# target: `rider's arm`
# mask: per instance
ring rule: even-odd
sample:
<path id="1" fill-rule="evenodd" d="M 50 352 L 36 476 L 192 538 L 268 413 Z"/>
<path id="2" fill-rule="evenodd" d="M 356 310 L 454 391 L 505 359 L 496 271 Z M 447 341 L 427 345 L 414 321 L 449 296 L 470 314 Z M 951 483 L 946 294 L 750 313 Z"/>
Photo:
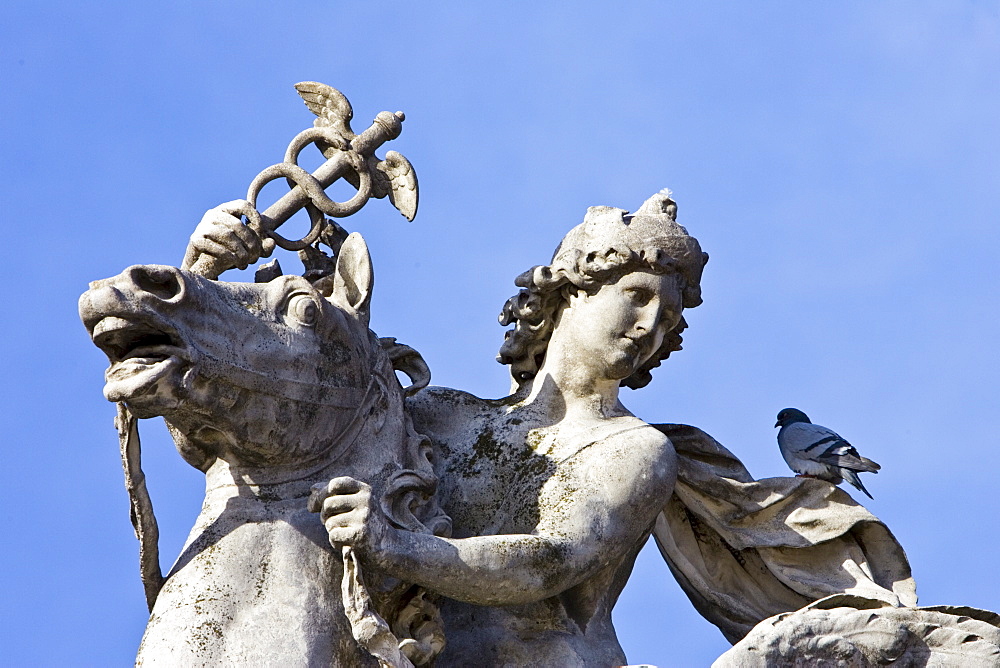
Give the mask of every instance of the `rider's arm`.
<path id="1" fill-rule="evenodd" d="M 368 495 L 367 486 L 345 477 L 330 482 L 335 489 L 339 481 L 349 481 L 325 501 L 333 512 L 323 512 L 332 543 L 354 545 L 364 560 L 396 577 L 425 586 L 448 597 L 480 605 L 516 605 L 542 600 L 571 588 L 622 557 L 650 527 L 672 491 L 676 473 L 676 457 L 670 444 L 661 434 L 631 432 L 631 438 L 594 445 L 585 456 L 578 456 L 568 465 L 564 462 L 544 487 L 539 498 L 539 521 L 533 534 L 501 535 L 448 539 L 396 529 L 388 525 L 368 499 L 350 501 L 349 496 Z M 343 495 L 351 489 L 361 490 Z"/>

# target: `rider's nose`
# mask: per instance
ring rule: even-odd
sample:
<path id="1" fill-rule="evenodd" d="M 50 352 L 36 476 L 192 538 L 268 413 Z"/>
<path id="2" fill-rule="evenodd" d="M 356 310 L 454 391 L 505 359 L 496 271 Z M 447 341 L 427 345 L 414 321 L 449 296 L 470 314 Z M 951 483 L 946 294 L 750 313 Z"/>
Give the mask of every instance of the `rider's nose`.
<path id="1" fill-rule="evenodd" d="M 635 324 L 635 330 L 644 334 L 653 330 L 656 325 L 658 317 L 658 310 L 655 305 L 651 303 L 643 307 L 638 315 Z"/>

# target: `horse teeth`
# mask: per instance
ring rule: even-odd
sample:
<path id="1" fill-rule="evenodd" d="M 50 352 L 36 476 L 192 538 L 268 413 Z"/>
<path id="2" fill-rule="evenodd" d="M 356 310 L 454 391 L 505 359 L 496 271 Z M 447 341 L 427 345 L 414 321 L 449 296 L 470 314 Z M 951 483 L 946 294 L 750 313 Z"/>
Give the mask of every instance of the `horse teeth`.
<path id="1" fill-rule="evenodd" d="M 146 356 L 164 360 L 183 347 L 170 334 L 145 323 L 126 320 L 118 317 L 106 317 L 94 327 L 93 342 L 114 362 Z"/>
<path id="2" fill-rule="evenodd" d="M 163 345 L 155 345 L 153 346 L 141 346 L 128 350 L 121 358 L 122 361 L 131 359 L 142 358 L 151 359 L 159 361 L 171 357 L 170 353 L 173 346 Z"/>

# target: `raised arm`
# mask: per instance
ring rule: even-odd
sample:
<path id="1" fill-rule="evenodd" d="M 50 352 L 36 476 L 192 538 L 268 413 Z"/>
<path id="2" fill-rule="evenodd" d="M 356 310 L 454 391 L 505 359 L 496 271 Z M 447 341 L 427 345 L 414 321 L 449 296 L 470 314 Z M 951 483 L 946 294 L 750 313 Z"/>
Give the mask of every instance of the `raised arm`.
<path id="1" fill-rule="evenodd" d="M 392 527 L 372 500 L 370 486 L 350 478 L 336 478 L 312 497 L 311 509 L 320 512 L 333 545 L 353 545 L 365 562 L 402 580 L 417 583 L 451 598 L 481 605 L 516 605 L 542 600 L 571 588 L 624 556 L 649 528 L 672 491 L 676 473 L 676 458 L 670 443 L 656 431 L 642 429 L 592 446 L 559 465 L 555 474 L 544 485 L 539 496 L 539 522 L 531 534 L 496 535 L 454 539 L 414 533 Z"/>

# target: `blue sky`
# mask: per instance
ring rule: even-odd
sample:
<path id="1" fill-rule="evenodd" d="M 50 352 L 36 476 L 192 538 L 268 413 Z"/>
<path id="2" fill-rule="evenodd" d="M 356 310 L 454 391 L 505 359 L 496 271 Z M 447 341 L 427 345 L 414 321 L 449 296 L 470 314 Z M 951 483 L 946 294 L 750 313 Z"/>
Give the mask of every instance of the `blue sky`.
<path id="1" fill-rule="evenodd" d="M 787 475 L 771 428 L 778 409 L 793 405 L 838 431 L 884 468 L 865 482 L 876 498 L 865 505 L 886 522 L 908 551 L 923 604 L 951 603 L 1000 610 L 996 494 L 999 355 L 997 202 L 1000 170 L 1000 9 L 992 2 L 717 2 L 527 3 L 292 2 L 7 3 L 0 26 L 0 194 L 8 249 L 2 267 L 6 431 L 0 561 L 4 658 L 20 665 L 125 665 L 133 656 L 146 618 L 109 404 L 101 396 L 104 356 L 90 343 L 76 315 L 76 300 L 88 283 L 138 263 L 179 264 L 187 238 L 205 209 L 241 196 L 257 171 L 280 160 L 289 139 L 312 122 L 291 84 L 314 79 L 339 87 L 352 102 L 358 131 L 381 109 L 406 111 L 403 134 L 392 146 L 411 160 L 420 178 L 420 213 L 410 224 L 379 200 L 346 223 L 367 238 L 376 268 L 373 328 L 421 350 L 438 383 L 495 398 L 507 390 L 506 369 L 492 361 L 503 335 L 495 319 L 519 272 L 546 261 L 561 236 L 594 204 L 635 209 L 649 194 L 670 186 L 679 204 L 679 219 L 712 256 L 704 277 L 704 305 L 687 313 L 685 350 L 671 358 L 643 391 L 624 391 L 625 404 L 648 421 L 699 425 L 737 454 L 757 477 Z M 646 549 L 614 615 L 629 661 L 672 666 L 705 666 L 729 645 L 687 602 L 654 549 Z M 176 554 L 201 505 L 202 475 L 182 462 L 159 422 L 143 422 L 145 468 L 160 524 L 165 568 Z"/>

